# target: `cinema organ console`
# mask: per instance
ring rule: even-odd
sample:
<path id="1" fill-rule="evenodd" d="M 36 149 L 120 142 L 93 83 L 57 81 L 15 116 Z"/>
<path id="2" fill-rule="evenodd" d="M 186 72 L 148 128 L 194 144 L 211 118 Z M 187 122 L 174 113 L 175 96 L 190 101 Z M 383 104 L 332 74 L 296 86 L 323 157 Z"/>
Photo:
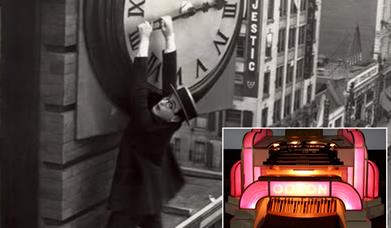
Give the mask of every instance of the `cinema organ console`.
<path id="1" fill-rule="evenodd" d="M 362 132 L 354 129 L 340 129 L 337 135 L 331 136 L 324 136 L 321 130 L 312 129 L 286 130 L 285 136 L 272 136 L 272 131 L 268 129 L 254 129 L 244 135 L 241 160 L 236 162 L 230 170 L 230 191 L 225 209 L 227 213 L 233 216 L 230 223 L 230 227 L 288 227 L 288 224 L 295 224 L 294 227 L 352 227 L 356 228 L 365 227 L 371 227 L 370 218 L 381 216 L 384 212 L 384 207 L 379 196 L 379 171 L 376 164 L 367 159 L 367 150 Z"/>

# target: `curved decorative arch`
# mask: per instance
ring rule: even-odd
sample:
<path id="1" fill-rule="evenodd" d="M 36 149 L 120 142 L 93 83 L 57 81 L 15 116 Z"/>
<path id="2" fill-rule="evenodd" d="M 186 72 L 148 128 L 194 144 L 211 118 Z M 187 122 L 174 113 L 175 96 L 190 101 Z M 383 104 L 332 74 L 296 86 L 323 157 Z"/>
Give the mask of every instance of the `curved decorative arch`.
<path id="1" fill-rule="evenodd" d="M 332 182 L 331 185 L 332 193 L 330 194 L 334 197 L 341 199 L 345 206 L 346 210 L 362 210 L 362 202 L 359 194 L 351 185 L 341 182 Z"/>
<path id="2" fill-rule="evenodd" d="M 369 160 L 368 161 L 368 175 L 367 192 L 366 196 L 370 198 L 376 198 L 378 197 L 379 181 L 379 170 L 376 164 L 373 162 Z"/>
<path id="3" fill-rule="evenodd" d="M 257 203 L 260 199 L 264 197 L 269 196 L 269 190 L 268 181 L 256 181 L 246 188 L 241 197 L 239 203 L 239 208 L 244 209 L 255 209 L 255 207 Z"/>
<path id="4" fill-rule="evenodd" d="M 231 196 L 235 197 L 239 197 L 241 194 L 241 162 L 239 161 L 237 161 L 233 166 L 231 169 L 230 176 L 230 185 Z"/>
<path id="5" fill-rule="evenodd" d="M 360 130 L 354 129 L 344 129 L 338 131 L 338 134 L 342 136 L 349 141 L 354 145 L 354 162 L 353 177 L 351 177 L 352 173 L 349 171 L 349 179 L 353 179 L 353 186 L 358 192 L 362 200 L 364 198 L 366 186 L 366 181 L 367 167 L 366 163 L 367 159 L 367 150 L 365 144 L 365 138 L 363 134 Z"/>

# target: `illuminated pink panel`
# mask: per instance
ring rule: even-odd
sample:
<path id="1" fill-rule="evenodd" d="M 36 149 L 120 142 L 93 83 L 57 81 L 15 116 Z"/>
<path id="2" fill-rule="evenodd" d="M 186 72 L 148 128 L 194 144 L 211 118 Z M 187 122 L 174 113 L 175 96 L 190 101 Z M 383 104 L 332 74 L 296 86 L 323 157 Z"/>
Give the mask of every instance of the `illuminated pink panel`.
<path id="1" fill-rule="evenodd" d="M 353 186 L 354 174 L 354 168 L 352 167 L 348 167 L 347 171 L 348 173 L 348 183 Z"/>
<path id="2" fill-rule="evenodd" d="M 330 196 L 330 182 L 320 181 L 313 182 L 309 181 L 270 181 L 270 195 L 273 196 L 305 196 L 303 197 L 310 196 Z"/>
<path id="3" fill-rule="evenodd" d="M 261 129 L 252 129 L 252 130 L 246 133 L 243 139 L 243 147 L 246 148 L 252 148 L 254 143 L 254 138 L 255 134 L 256 134 L 262 131 Z"/>
<path id="4" fill-rule="evenodd" d="M 242 159 L 243 165 L 242 169 L 243 169 L 242 173 L 244 182 L 243 185 L 243 189 L 245 188 L 253 182 L 253 176 L 254 178 L 253 171 L 253 156 L 252 158 L 253 153 L 253 149 L 251 148 L 246 148 L 242 149 Z"/>
<path id="5" fill-rule="evenodd" d="M 353 130 L 349 131 L 353 134 L 354 139 L 354 143 L 356 147 L 365 147 L 365 140 L 364 136 L 362 132 L 357 130 Z"/>
<path id="6" fill-rule="evenodd" d="M 340 129 L 339 131 L 338 129 L 338 134 L 339 136 L 343 136 L 345 138 L 351 143 L 353 143 L 353 136 L 350 131 L 349 131 L 346 129 Z"/>
<path id="7" fill-rule="evenodd" d="M 255 209 L 256 203 L 263 197 L 268 196 L 268 182 L 266 181 L 256 181 L 247 187 L 243 193 L 240 199 L 239 205 L 240 209 Z"/>
<path id="8" fill-rule="evenodd" d="M 367 196 L 370 198 L 376 198 L 378 197 L 379 185 L 379 172 L 378 168 L 375 163 L 371 162 L 373 161 L 368 160 L 368 177 Z"/>
<path id="9" fill-rule="evenodd" d="M 374 198 L 374 170 L 371 164 L 369 162 L 368 164 L 367 181 L 367 185 L 366 192 L 365 196 L 368 198 Z"/>
<path id="10" fill-rule="evenodd" d="M 231 183 L 230 184 L 230 188 L 231 196 L 236 197 L 240 196 L 241 192 L 241 172 L 240 161 L 239 161 L 235 163 L 231 169 L 230 175 L 230 179 Z"/>
<path id="11" fill-rule="evenodd" d="M 253 145 L 257 143 L 263 139 L 268 136 L 271 136 L 272 134 L 270 129 L 264 129 L 260 130 L 258 129 L 254 129 L 251 131 L 246 133 L 243 140 L 242 159 L 243 165 L 242 169 L 243 181 L 243 189 L 250 185 L 254 180 L 253 158 Z"/>
<path id="12" fill-rule="evenodd" d="M 261 168 L 259 166 L 255 166 L 254 169 L 254 181 L 258 180 L 258 179 L 261 175 Z"/>
<path id="13" fill-rule="evenodd" d="M 365 161 L 364 157 L 365 149 L 363 148 L 355 148 L 354 167 L 354 186 L 355 188 L 358 192 L 361 198 L 363 198 L 364 192 L 364 186 L 365 166 Z"/>
<path id="14" fill-rule="evenodd" d="M 343 201 L 343 202 L 345 206 L 346 210 L 362 210 L 362 204 L 360 196 L 356 190 L 350 185 L 342 182 L 332 182 L 332 196 L 338 198 Z"/>
<path id="15" fill-rule="evenodd" d="M 264 139 L 264 138 L 272 136 L 272 131 L 269 129 L 263 129 L 259 132 L 256 133 L 254 137 L 253 144 L 254 145 L 258 143 Z"/>

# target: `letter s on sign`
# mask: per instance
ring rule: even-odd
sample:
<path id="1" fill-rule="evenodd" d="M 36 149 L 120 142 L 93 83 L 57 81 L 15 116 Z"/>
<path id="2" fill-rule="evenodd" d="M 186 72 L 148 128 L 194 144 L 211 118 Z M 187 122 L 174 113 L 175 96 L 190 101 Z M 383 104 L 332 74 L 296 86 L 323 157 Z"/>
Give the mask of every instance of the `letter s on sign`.
<path id="1" fill-rule="evenodd" d="M 258 29 L 258 28 L 257 24 L 251 24 L 251 33 L 257 33 Z"/>

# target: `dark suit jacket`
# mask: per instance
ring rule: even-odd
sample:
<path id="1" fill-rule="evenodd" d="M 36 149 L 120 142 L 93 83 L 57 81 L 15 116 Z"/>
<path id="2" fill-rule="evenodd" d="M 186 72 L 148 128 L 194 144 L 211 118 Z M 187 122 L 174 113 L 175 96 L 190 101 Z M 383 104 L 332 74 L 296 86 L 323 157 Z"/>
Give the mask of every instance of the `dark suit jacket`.
<path id="1" fill-rule="evenodd" d="M 135 58 L 134 65 L 134 79 L 130 93 L 131 103 L 129 109 L 131 112 L 131 120 L 126 129 L 122 139 L 109 201 L 109 208 L 112 210 L 129 210 L 134 214 L 149 214 L 160 213 L 162 204 L 172 198 L 182 186 L 184 182 L 181 172 L 172 152 L 170 148 L 170 141 L 173 135 L 180 127 L 182 123 L 168 123 L 155 116 L 152 112 L 152 106 L 158 102 L 162 97 L 170 94 L 169 82 L 176 86 L 176 52 L 164 54 L 163 63 L 163 95 L 150 94 L 147 85 L 147 57 Z"/>

